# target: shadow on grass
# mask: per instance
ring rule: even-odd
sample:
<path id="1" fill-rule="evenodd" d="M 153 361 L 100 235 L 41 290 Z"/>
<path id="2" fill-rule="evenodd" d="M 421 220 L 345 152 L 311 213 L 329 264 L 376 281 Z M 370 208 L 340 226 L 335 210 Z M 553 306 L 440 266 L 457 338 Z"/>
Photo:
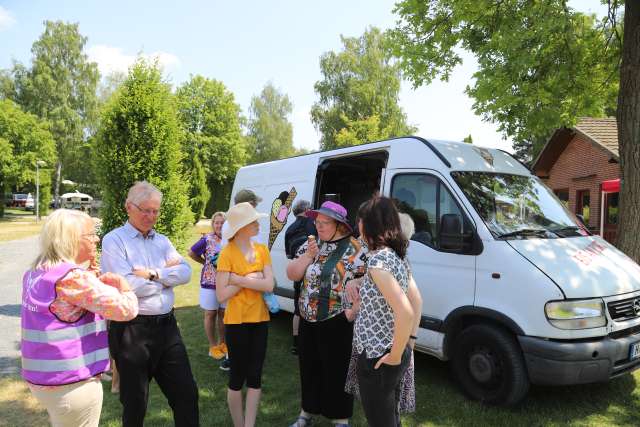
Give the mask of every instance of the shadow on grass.
<path id="1" fill-rule="evenodd" d="M 520 405 L 512 408 L 489 407 L 467 399 L 457 387 L 450 374 L 448 364 L 423 354 L 416 354 L 416 374 L 417 412 L 404 418 L 404 425 L 508 426 L 519 425 L 640 425 L 640 403 L 635 376 L 629 375 L 605 383 L 575 386 L 555 387 L 532 386 L 528 395 Z"/>
<path id="2" fill-rule="evenodd" d="M 636 377 L 628 375 L 607 383 L 567 387 L 532 387 L 525 401 L 515 408 L 488 407 L 465 398 L 450 378 L 448 364 L 422 354 L 416 354 L 417 412 L 403 417 L 403 426 L 455 426 L 572 425 L 576 426 L 593 425 L 640 425 L 640 394 L 637 390 Z M 263 394 L 257 421 L 258 426 L 286 426 L 294 420 L 300 408 L 299 372 L 297 358 L 289 353 L 291 342 L 291 314 L 280 313 L 272 317 L 269 332 L 269 340 L 263 375 Z M 200 421 L 203 426 L 231 426 L 226 403 L 227 373 L 219 370 L 219 363 L 208 356 L 208 344 L 202 327 L 202 310 L 197 306 L 176 308 L 176 315 L 199 389 Z M 150 390 L 150 397 L 145 426 L 173 426 L 172 412 L 158 387 L 153 383 Z M 105 383 L 101 426 L 115 427 L 120 425 L 121 406 L 116 395 L 110 393 L 110 383 Z M 363 416 L 360 403 L 355 401 L 353 426 L 365 426 L 366 422 Z M 331 426 L 326 420 L 318 420 L 315 426 Z"/>
<path id="3" fill-rule="evenodd" d="M 39 406 L 37 402 L 30 392 L 25 382 L 18 375 L 0 376 L 0 418 L 0 426 L 14 427 L 17 426 L 44 426 L 48 425 L 48 416 L 45 409 Z"/>

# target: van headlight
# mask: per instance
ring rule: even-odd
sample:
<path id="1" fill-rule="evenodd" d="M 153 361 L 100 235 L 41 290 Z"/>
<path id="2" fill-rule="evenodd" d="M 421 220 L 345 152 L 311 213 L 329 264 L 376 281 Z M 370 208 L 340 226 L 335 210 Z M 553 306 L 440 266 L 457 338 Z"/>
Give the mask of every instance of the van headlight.
<path id="1" fill-rule="evenodd" d="M 606 325 L 606 321 L 604 301 L 599 299 L 578 300 L 556 301 L 548 302 L 545 306 L 545 313 L 550 323 L 554 326 L 561 329 L 584 329 L 602 327 Z"/>

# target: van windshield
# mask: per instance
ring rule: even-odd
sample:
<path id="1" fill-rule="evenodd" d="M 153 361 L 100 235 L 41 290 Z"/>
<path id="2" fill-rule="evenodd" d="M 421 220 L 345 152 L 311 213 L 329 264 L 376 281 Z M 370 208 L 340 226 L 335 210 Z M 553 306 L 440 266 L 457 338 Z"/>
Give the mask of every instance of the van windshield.
<path id="1" fill-rule="evenodd" d="M 553 238 L 579 236 L 588 234 L 585 230 L 577 224 L 570 214 L 552 192 L 537 178 L 529 176 L 480 172 L 453 172 L 452 176 L 495 237 L 500 238 Z"/>

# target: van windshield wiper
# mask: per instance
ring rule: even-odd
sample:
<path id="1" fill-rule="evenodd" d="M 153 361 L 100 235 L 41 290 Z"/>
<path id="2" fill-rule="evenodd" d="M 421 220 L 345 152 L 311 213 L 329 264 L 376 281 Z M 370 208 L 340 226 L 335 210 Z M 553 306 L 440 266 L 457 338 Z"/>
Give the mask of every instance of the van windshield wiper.
<path id="1" fill-rule="evenodd" d="M 505 238 L 519 236 L 546 236 L 549 230 L 543 229 L 532 229 L 524 228 L 522 229 L 511 232 L 505 233 L 498 236 L 500 238 Z"/>
<path id="2" fill-rule="evenodd" d="M 566 227 L 562 227 L 555 229 L 548 230 L 562 237 L 565 237 L 577 235 L 581 235 L 580 231 L 583 230 L 578 226 L 564 226 Z M 576 234 L 568 234 L 572 232 L 578 233 Z"/>

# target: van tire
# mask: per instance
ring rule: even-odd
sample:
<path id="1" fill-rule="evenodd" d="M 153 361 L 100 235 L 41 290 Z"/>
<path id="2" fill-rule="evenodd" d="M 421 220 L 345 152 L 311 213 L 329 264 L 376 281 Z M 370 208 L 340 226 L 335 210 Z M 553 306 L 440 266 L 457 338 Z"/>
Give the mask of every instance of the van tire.
<path id="1" fill-rule="evenodd" d="M 452 368 L 453 374 L 465 394 L 471 398 L 487 404 L 507 406 L 515 404 L 522 400 L 527 393 L 529 388 L 528 374 L 521 350 L 514 336 L 500 327 L 483 324 L 476 324 L 465 329 L 458 334 L 455 341 L 452 362 Z"/>

